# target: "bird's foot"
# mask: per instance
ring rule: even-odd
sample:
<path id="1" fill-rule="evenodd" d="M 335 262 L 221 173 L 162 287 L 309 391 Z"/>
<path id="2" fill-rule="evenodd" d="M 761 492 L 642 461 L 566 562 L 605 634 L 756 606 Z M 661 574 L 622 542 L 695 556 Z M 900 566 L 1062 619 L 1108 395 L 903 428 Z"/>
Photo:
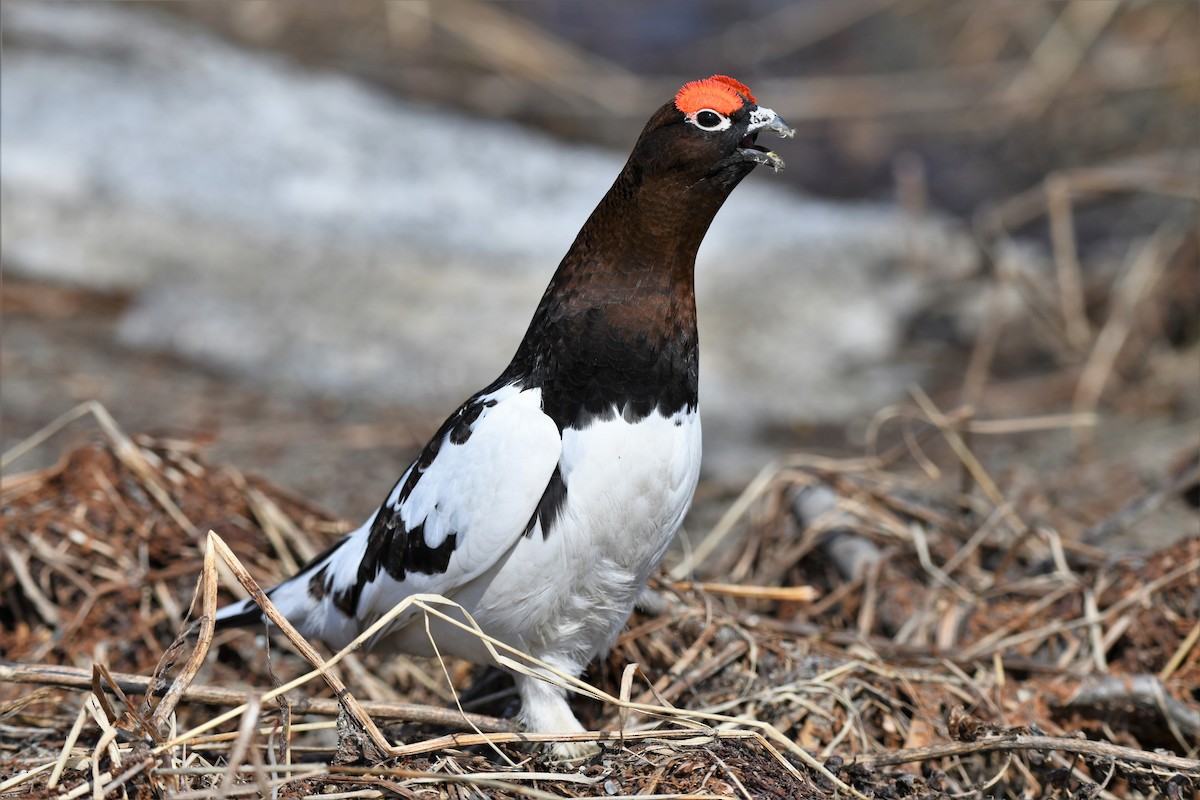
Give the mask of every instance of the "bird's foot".
<path id="1" fill-rule="evenodd" d="M 653 617 L 660 616 L 668 612 L 673 604 L 673 599 L 646 584 L 641 590 L 635 602 L 635 607 L 647 615 Z"/>
<path id="2" fill-rule="evenodd" d="M 569 741 L 552 743 L 547 749 L 553 761 L 559 762 L 566 762 L 589 758 L 600 752 L 603 748 L 598 742 L 588 741 Z"/>
<path id="3" fill-rule="evenodd" d="M 532 733 L 559 734 L 584 733 L 584 729 L 571 710 L 563 688 L 535 677 L 522 675 L 516 678 L 522 700 L 521 720 L 526 730 Z M 584 741 L 560 741 L 547 746 L 552 758 L 557 761 L 569 761 L 592 756 L 602 749 L 596 742 Z"/>

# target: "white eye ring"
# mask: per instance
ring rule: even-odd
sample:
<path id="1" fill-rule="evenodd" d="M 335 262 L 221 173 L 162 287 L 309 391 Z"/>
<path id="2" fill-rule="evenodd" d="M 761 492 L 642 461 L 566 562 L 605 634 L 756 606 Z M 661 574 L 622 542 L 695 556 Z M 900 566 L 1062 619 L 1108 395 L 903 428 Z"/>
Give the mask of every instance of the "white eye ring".
<path id="1" fill-rule="evenodd" d="M 712 109 L 706 108 L 686 115 L 687 120 L 692 124 L 701 129 L 707 131 L 720 131 L 728 129 L 731 125 L 731 119 L 726 115 Z"/>

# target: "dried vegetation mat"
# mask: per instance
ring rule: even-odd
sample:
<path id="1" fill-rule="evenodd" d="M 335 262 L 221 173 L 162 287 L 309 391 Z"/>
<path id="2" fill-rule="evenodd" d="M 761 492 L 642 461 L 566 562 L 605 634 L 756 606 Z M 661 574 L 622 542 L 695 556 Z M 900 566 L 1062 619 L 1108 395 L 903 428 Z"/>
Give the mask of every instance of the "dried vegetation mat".
<path id="1" fill-rule="evenodd" d="M 127 437 L 100 405 L 85 405 L 73 417 L 90 415 L 102 433 L 51 468 L 4 479 L 0 634 L 0 797 L 567 797 L 600 796 L 800 798 L 855 797 L 1193 797 L 1200 786 L 1200 537 L 1186 537 L 1159 551 L 1116 557 L 1087 544 L 1088 528 L 1069 538 L 1055 526 L 1036 492 L 1006 499 L 966 443 L 971 432 L 998 433 L 982 422 L 945 417 L 918 391 L 901 448 L 934 469 L 940 441 L 961 469 L 949 493 L 925 471 L 903 469 L 894 451 L 854 461 L 802 458 L 769 467 L 730 505 L 724 518 L 656 579 L 657 608 L 636 613 L 611 654 L 580 681 L 557 676 L 576 692 L 579 712 L 604 747 L 596 757 L 558 764 L 506 723 L 515 699 L 504 675 L 448 660 L 382 659 L 347 650 L 325 658 L 278 620 L 287 635 L 270 640 L 238 631 L 214 635 L 210 614 L 221 603 L 283 576 L 345 530 L 341 523 L 284 490 L 206 462 L 197 444 L 181 439 Z M 1195 453 L 1166 480 L 1175 503 L 1197 488 Z M 1070 417 L 1006 421 L 1001 434 L 1079 422 Z M 535 666 L 528 657 L 494 643 L 497 661 L 518 672 Z M 1154 506 L 1136 497 L 1114 512 L 1126 527 Z M 422 596 L 412 600 L 432 615 L 446 614 L 446 600 Z"/>

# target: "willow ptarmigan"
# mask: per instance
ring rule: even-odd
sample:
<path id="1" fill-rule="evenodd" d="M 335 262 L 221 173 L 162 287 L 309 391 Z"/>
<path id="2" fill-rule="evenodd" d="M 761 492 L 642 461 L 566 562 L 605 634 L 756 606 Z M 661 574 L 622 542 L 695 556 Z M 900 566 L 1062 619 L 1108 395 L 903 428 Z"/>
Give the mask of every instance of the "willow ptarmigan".
<path id="1" fill-rule="evenodd" d="M 301 633 L 339 649 L 407 597 L 417 593 L 441 594 L 461 605 L 486 633 L 572 676 L 611 646 L 688 510 L 698 478 L 702 433 L 697 409 L 698 347 L 693 273 L 697 250 L 716 213 L 737 184 L 761 163 L 780 170 L 783 160 L 754 141 L 763 130 L 787 137 L 793 133 L 773 110 L 759 105 L 747 87 L 724 75 L 688 83 L 649 119 L 622 171 L 582 228 L 550 281 L 514 357 L 498 379 L 461 405 L 443 424 L 370 520 L 267 594 Z M 481 663 L 494 662 L 479 638 L 432 618 L 429 629 L 414 608 L 372 639 L 373 649 L 432 655 L 430 635 L 441 652 Z M 562 689 L 537 678 L 517 676 L 523 724 L 532 733 L 581 732 Z M 243 625 L 262 619 L 256 606 L 247 601 L 222 609 L 218 622 Z M 589 749 L 564 743 L 554 749 L 566 758 Z"/>

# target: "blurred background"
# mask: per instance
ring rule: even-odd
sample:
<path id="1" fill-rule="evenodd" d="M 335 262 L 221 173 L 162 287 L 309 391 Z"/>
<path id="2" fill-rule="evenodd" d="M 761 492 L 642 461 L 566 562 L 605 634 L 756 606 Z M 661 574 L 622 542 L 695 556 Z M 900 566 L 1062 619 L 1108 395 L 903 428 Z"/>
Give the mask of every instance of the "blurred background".
<path id="1" fill-rule="evenodd" d="M 777 148 L 788 169 L 750 177 L 718 217 L 698 263 L 706 449 L 698 518 L 713 513 L 770 459 L 797 450 L 849 457 L 907 434 L 902 419 L 918 385 L 942 411 L 988 420 L 1069 415 L 994 442 L 981 441 L 1007 489 L 1037 472 L 1062 476 L 1061 492 L 1104 485 L 1112 506 L 1166 480 L 1192 486 L 1200 440 L 1200 5 L 1182 0 L 1031 2 L 920 0 L 662 0 L 658 2 L 286 2 L 60 3 L 5 1 L 0 102 L 3 300 L 0 401 L 5 450 L 83 400 L 100 399 L 123 427 L 210 439 L 213 457 L 259 472 L 350 519 L 365 517 L 448 411 L 504 368 L 557 261 L 616 173 L 646 118 L 684 82 L 721 71 L 740 79 L 798 130 Z M 1162 535 L 1196 532 L 1195 498 L 1188 494 Z M 20 469 L 53 462 L 60 443 L 22 458 Z"/>

